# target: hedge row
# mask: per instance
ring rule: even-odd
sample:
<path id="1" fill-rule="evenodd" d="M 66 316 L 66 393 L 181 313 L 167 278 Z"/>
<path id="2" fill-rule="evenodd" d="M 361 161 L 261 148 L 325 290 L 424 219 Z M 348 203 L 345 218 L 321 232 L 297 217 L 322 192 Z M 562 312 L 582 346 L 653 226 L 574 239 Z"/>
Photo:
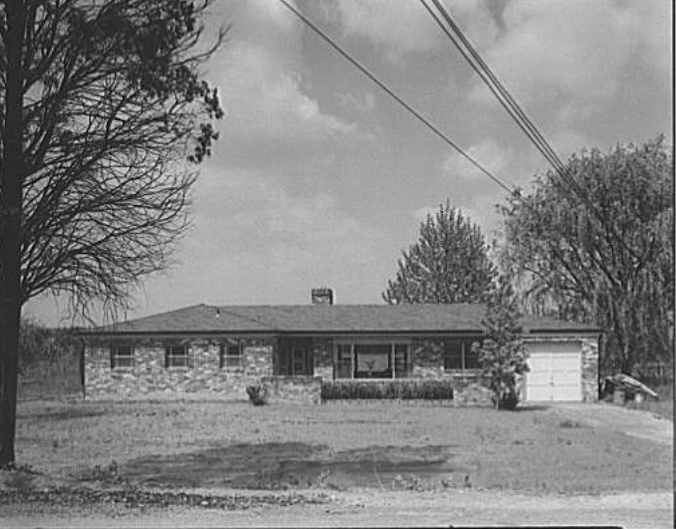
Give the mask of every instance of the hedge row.
<path id="1" fill-rule="evenodd" d="M 322 401 L 348 399 L 401 399 L 405 400 L 414 399 L 441 400 L 453 400 L 453 389 L 451 380 L 406 379 L 405 380 L 369 381 L 339 380 L 322 381 L 321 394 Z"/>

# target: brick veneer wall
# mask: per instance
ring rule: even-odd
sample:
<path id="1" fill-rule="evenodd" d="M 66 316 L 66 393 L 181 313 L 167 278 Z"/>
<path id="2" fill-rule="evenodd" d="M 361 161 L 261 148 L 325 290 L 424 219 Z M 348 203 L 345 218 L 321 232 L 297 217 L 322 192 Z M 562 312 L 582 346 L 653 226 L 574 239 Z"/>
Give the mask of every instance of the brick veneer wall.
<path id="1" fill-rule="evenodd" d="M 85 399 L 96 400 L 192 398 L 203 399 L 247 399 L 245 387 L 272 373 L 272 353 L 275 341 L 248 340 L 244 342 L 242 364 L 239 368 L 226 367 L 221 369 L 219 365 L 219 354 L 220 342 L 215 340 L 195 340 L 188 343 L 194 367 L 165 367 L 165 343 L 148 341 L 134 346 L 134 367 L 111 369 L 109 344 L 88 344 L 85 350 Z"/>

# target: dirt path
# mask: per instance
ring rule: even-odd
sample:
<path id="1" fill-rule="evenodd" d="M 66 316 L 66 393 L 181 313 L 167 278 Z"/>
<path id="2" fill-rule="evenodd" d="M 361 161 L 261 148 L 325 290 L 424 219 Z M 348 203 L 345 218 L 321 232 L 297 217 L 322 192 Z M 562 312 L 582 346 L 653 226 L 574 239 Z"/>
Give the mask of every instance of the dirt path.
<path id="1" fill-rule="evenodd" d="M 620 432 L 636 437 L 649 440 L 660 444 L 672 446 L 674 437 L 674 422 L 657 416 L 647 411 L 633 410 L 607 404 L 583 404 L 571 403 L 569 404 L 557 404 L 554 409 L 570 420 L 576 420 L 594 427 L 599 427 Z"/>
<path id="2" fill-rule="evenodd" d="M 531 496 L 500 492 L 470 491 L 449 491 L 429 493 L 403 492 L 386 492 L 365 489 L 332 494 L 333 500 L 329 504 L 286 507 L 271 507 L 242 511 L 220 511 L 205 509 L 132 510 L 121 507 L 98 506 L 96 511 L 89 507 L 78 510 L 52 509 L 38 513 L 34 506 L 6 506 L 0 512 L 4 525 L 11 527 L 101 527 L 105 526 L 126 527 L 199 527 L 222 526 L 261 527 L 284 526 L 413 526 L 522 525 L 618 525 L 629 528 L 662 528 L 673 527 L 673 498 L 671 493 L 636 493 L 598 496 Z"/>

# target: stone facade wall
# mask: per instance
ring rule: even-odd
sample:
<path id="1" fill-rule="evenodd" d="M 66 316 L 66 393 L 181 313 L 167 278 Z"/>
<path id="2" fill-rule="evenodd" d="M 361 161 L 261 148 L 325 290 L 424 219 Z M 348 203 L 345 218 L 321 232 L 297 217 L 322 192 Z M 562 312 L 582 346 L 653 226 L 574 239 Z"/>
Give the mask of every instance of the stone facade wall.
<path id="1" fill-rule="evenodd" d="M 321 380 L 333 380 L 333 344 L 331 338 L 317 340 L 313 346 L 314 360 L 313 377 L 273 377 L 273 352 L 278 345 L 275 339 L 245 339 L 241 367 L 219 367 L 219 351 L 222 340 L 211 339 L 183 340 L 183 344 L 189 345 L 193 367 L 165 367 L 165 342 L 148 340 L 134 344 L 134 366 L 111 369 L 109 343 L 89 343 L 85 350 L 85 397 L 92 400 L 153 399 L 247 399 L 246 387 L 264 380 L 273 403 L 282 401 L 312 403 L 321 402 Z M 457 405 L 486 405 L 487 392 L 480 380 L 446 373 L 444 369 L 443 348 L 438 340 L 420 338 L 412 342 L 409 374 L 411 378 L 453 379 Z M 582 395 L 585 402 L 598 401 L 598 340 L 586 337 L 550 337 L 527 340 L 567 341 L 576 340 L 581 344 L 582 358 Z"/>
<path id="2" fill-rule="evenodd" d="M 581 343 L 582 357 L 582 396 L 584 402 L 594 402 L 598 401 L 599 395 L 599 348 L 598 339 L 583 339 Z"/>
<path id="3" fill-rule="evenodd" d="M 249 340 L 244 343 L 241 366 L 220 368 L 219 361 L 220 342 L 215 340 L 196 340 L 188 343 L 193 367 L 165 367 L 165 344 L 158 342 L 146 342 L 141 345 L 134 345 L 134 356 L 133 367 L 119 367 L 111 370 L 110 357 L 110 345 L 90 344 L 85 348 L 85 399 L 98 400 L 191 398 L 206 399 L 247 399 L 245 387 L 272 373 L 272 351 L 275 343 L 271 341 Z"/>
<path id="4" fill-rule="evenodd" d="M 267 392 L 268 403 L 273 404 L 278 403 L 319 404 L 321 401 L 321 391 L 322 377 L 313 376 L 271 376 L 267 377 L 263 377 L 261 381 Z"/>
<path id="5" fill-rule="evenodd" d="M 454 405 L 458 407 L 493 407 L 492 396 L 491 390 L 487 387 L 483 381 L 467 383 L 456 381 L 454 384 Z"/>

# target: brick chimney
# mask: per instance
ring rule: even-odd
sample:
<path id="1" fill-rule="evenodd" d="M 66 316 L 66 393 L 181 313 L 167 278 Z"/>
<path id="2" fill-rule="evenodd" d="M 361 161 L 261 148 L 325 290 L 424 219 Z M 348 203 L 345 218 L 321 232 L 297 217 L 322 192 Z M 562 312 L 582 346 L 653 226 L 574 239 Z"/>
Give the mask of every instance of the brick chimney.
<path id="1" fill-rule="evenodd" d="M 326 287 L 321 287 L 319 288 L 313 288 L 311 291 L 311 298 L 312 304 L 317 305 L 334 305 L 334 294 L 333 289 Z"/>

